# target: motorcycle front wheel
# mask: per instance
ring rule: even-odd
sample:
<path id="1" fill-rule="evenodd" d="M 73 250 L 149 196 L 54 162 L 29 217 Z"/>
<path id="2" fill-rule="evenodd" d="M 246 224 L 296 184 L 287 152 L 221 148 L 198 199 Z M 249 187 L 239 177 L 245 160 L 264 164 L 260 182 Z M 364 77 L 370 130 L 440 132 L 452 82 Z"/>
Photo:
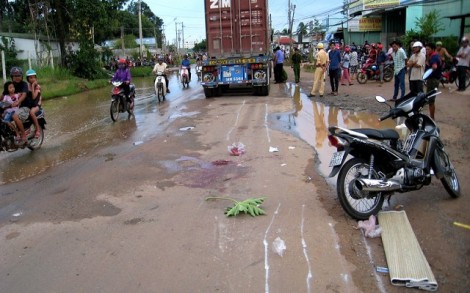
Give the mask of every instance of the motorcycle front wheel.
<path id="1" fill-rule="evenodd" d="M 441 167 L 444 171 L 444 175 L 441 179 L 442 184 L 451 197 L 456 198 L 460 197 L 461 193 L 459 181 L 456 173 L 454 167 L 445 151 L 441 149 L 436 149 L 437 158 L 437 162 Z"/>
<path id="2" fill-rule="evenodd" d="M 110 114 L 111 118 L 115 123 L 118 119 L 119 115 L 119 99 L 115 99 L 117 100 L 113 100 L 110 107 Z"/>
<path id="3" fill-rule="evenodd" d="M 341 205 L 348 215 L 357 220 L 366 220 L 372 215 L 376 215 L 381 210 L 384 200 L 384 196 L 382 192 L 371 192 L 359 190 L 355 185 L 356 178 L 368 178 L 369 170 L 369 164 L 364 159 L 358 158 L 352 158 L 344 164 L 339 173 L 337 181 L 337 192 L 339 199 Z M 371 178 L 375 180 L 379 178 L 378 174 L 379 170 L 374 167 Z"/>
<path id="4" fill-rule="evenodd" d="M 30 134 L 28 138 L 28 143 L 27 145 L 28 149 L 32 150 L 32 151 L 40 148 L 44 140 L 44 133 L 42 128 L 39 128 L 40 133 L 39 137 L 36 138 L 35 135 L 36 129 L 33 123 L 30 129 Z"/>
<path id="5" fill-rule="evenodd" d="M 362 72 L 359 72 L 357 75 L 357 81 L 361 84 L 365 84 L 367 81 L 367 75 Z"/>
<path id="6" fill-rule="evenodd" d="M 394 73 L 393 69 L 389 68 L 391 69 L 388 69 L 384 70 L 383 78 L 385 82 L 390 82 L 393 78 Z"/>

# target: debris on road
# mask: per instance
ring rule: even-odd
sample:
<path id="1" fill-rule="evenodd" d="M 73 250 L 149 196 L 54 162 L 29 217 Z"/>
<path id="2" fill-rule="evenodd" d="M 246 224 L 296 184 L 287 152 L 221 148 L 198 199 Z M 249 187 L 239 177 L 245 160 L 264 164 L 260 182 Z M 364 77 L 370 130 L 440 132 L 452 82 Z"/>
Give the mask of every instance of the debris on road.
<path id="1" fill-rule="evenodd" d="M 273 251 L 277 253 L 278 255 L 282 257 L 286 248 L 285 242 L 279 237 L 277 237 L 273 242 Z"/>
<path id="2" fill-rule="evenodd" d="M 228 146 L 228 150 L 231 155 L 235 156 L 239 156 L 245 153 L 245 146 L 243 143 L 239 142 L 238 143 L 234 143 L 230 146 Z"/>
<path id="3" fill-rule="evenodd" d="M 382 231 L 381 227 L 378 225 L 376 225 L 376 218 L 374 215 L 370 215 L 369 220 L 362 221 L 358 221 L 358 226 L 354 228 L 359 229 L 363 229 L 364 231 L 365 236 L 371 238 L 375 238 L 380 236 Z"/>
<path id="4" fill-rule="evenodd" d="M 278 152 L 279 151 L 277 147 L 272 147 L 270 146 L 269 148 L 269 152 L 272 152 L 270 153 L 274 152 Z"/>
<path id="5" fill-rule="evenodd" d="M 243 201 L 238 201 L 230 197 L 208 197 L 204 200 L 222 199 L 225 200 L 229 200 L 235 203 L 233 207 L 227 207 L 225 213 L 227 217 L 234 216 L 238 215 L 240 212 L 244 212 L 245 214 L 249 214 L 253 217 L 265 214 L 265 211 L 259 207 L 264 201 L 267 197 L 255 198 L 249 198 Z"/>

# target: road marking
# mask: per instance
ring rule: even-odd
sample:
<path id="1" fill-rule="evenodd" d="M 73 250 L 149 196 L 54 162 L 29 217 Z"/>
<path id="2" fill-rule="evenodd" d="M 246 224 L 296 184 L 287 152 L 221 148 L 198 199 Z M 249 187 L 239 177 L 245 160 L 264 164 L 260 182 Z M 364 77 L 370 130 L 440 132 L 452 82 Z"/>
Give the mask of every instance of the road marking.
<path id="1" fill-rule="evenodd" d="M 265 112 L 264 123 L 266 130 L 268 141 L 268 143 L 271 143 L 271 140 L 269 132 L 268 121 L 268 104 L 265 104 Z"/>
<path id="2" fill-rule="evenodd" d="M 382 280 L 375 270 L 373 270 L 373 273 L 377 282 L 381 293 L 385 293 L 388 291 L 386 291 L 383 283 Z M 374 261 L 371 253 L 371 249 L 367 242 L 367 240 L 362 232 L 363 241 L 365 244 L 370 263 L 374 263 Z"/>
<path id="3" fill-rule="evenodd" d="M 307 263 L 308 267 L 308 271 L 306 279 L 307 289 L 307 293 L 311 292 L 311 281 L 313 278 L 311 267 L 311 263 L 309 258 L 307 249 L 307 245 L 304 238 L 304 214 L 305 204 L 303 204 L 302 207 L 301 225 L 300 229 L 301 233 L 301 241 L 303 249 L 303 253 Z"/>
<path id="4" fill-rule="evenodd" d="M 236 119 L 234 126 L 230 129 L 226 136 L 226 140 L 228 141 L 230 140 L 230 136 L 232 132 L 235 128 L 237 126 L 240 114 L 240 113 L 246 102 L 246 100 L 243 100 L 243 102 L 239 109 L 238 108 Z"/>
<path id="5" fill-rule="evenodd" d="M 275 216 L 278 214 L 281 204 L 282 203 L 279 203 L 277 208 L 273 215 L 270 223 L 268 227 L 265 232 L 263 242 L 264 246 L 265 262 L 265 293 L 269 293 L 269 268 L 268 251 L 268 247 L 267 236 L 270 229 L 274 221 Z"/>

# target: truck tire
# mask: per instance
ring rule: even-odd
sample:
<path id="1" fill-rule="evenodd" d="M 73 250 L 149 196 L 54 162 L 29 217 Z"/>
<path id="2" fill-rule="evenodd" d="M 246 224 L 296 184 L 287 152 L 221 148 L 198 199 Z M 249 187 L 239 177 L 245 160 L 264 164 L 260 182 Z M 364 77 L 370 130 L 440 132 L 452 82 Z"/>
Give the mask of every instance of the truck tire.
<path id="1" fill-rule="evenodd" d="M 204 88 L 204 93 L 206 98 L 210 98 L 214 96 L 214 89 L 212 88 Z"/>

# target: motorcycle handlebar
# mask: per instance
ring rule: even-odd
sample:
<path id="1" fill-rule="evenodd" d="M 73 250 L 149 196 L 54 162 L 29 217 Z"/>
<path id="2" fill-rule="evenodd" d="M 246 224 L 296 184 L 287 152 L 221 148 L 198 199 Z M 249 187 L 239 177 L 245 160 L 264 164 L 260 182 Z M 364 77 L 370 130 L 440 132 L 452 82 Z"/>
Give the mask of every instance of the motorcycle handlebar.
<path id="1" fill-rule="evenodd" d="M 391 117 L 392 115 L 392 113 L 390 112 L 385 115 L 379 118 L 379 121 L 382 121 L 387 119 Z"/>

